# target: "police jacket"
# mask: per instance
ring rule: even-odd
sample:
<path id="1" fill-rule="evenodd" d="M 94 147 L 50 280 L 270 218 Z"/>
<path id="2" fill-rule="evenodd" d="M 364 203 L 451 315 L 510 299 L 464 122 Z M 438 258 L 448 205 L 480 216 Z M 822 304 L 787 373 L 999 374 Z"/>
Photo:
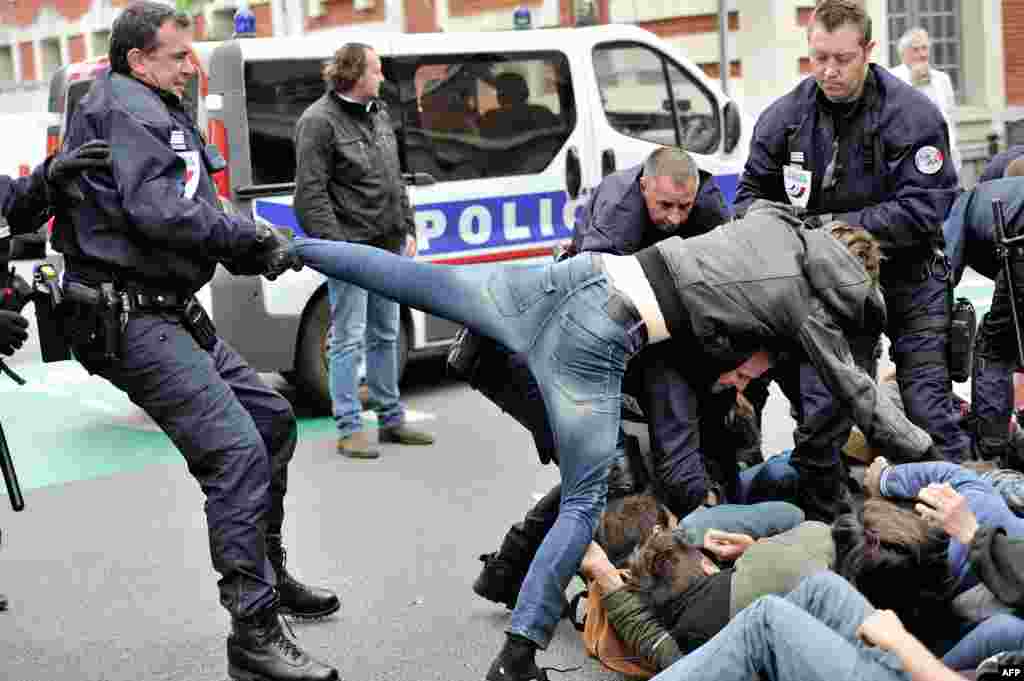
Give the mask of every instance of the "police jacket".
<path id="1" fill-rule="evenodd" d="M 748 211 L 747 218 L 729 223 L 707 234 L 688 239 L 670 238 L 637 254 L 675 342 L 693 343 L 693 365 L 714 365 L 717 373 L 733 369 L 757 350 L 802 350 L 832 393 L 844 405 L 869 440 L 897 450 L 912 459 L 918 459 L 933 443 L 928 434 L 913 424 L 883 394 L 873 380 L 855 365 L 846 336 L 880 329 L 884 323 L 885 310 L 879 287 L 872 285 L 860 261 L 826 231 L 805 229 L 790 207 L 759 201 Z"/>
<path id="2" fill-rule="evenodd" d="M 87 263 L 92 270 L 108 270 L 115 279 L 141 286 L 192 293 L 211 280 L 217 263 L 253 258 L 261 248 L 259 238 L 265 229 L 246 219 L 223 212 L 208 169 L 203 138 L 176 96 L 153 88 L 132 77 L 110 72 L 95 81 L 72 120 L 64 144 L 72 149 L 91 139 L 105 139 L 111 146 L 112 174 L 86 173 L 78 180 L 86 199 L 55 221 L 53 243 L 67 258 L 69 271 Z"/>
<path id="3" fill-rule="evenodd" d="M 689 237 L 704 233 L 731 219 L 731 213 L 713 176 L 702 170 L 699 174 L 700 185 L 694 206 L 685 222 L 671 233 L 662 231 L 652 224 L 641 190 L 639 180 L 642 174 L 642 164 L 607 175 L 595 189 L 576 222 L 573 238 L 573 252 L 601 252 L 619 255 L 630 255 L 669 236 Z"/>
<path id="4" fill-rule="evenodd" d="M 748 159 L 738 189 L 734 209 L 741 216 L 756 198 L 785 203 L 800 198 L 786 193 L 784 165 L 801 166 L 813 174 L 809 189 L 792 182 L 787 189 L 794 194 L 809 191 L 808 214 L 824 214 L 867 229 L 877 238 L 889 260 L 920 261 L 943 246 L 941 225 L 958 192 L 956 173 L 949 159 L 948 133 L 942 114 L 927 97 L 875 64 L 870 65 L 862 97 L 851 105 L 834 105 L 826 99 L 811 76 L 764 111 L 755 127 Z M 822 185 L 834 154 L 834 183 L 830 188 Z"/>
<path id="5" fill-rule="evenodd" d="M 47 192 L 46 174 L 49 162 L 37 166 L 30 176 L 17 178 L 0 175 L 0 215 L 8 224 L 13 233 L 21 233 L 35 230 L 47 219 L 50 207 Z"/>
<path id="6" fill-rule="evenodd" d="M 300 116 L 295 128 L 296 170 L 296 189 L 293 205 L 300 225 L 308 235 L 319 238 L 366 243 L 396 250 L 403 244 L 406 235 L 415 235 L 415 224 L 400 169 L 396 140 L 390 118 L 379 101 L 375 100 L 368 106 L 343 99 L 336 92 L 328 91 Z"/>

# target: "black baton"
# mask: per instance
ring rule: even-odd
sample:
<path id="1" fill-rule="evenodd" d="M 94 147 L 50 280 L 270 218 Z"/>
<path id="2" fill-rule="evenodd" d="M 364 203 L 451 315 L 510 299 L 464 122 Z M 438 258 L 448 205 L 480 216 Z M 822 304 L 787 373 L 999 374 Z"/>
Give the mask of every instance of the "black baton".
<path id="1" fill-rule="evenodd" d="M 1001 199 L 992 199 L 994 222 L 994 233 L 997 257 L 1001 259 L 1004 273 L 1005 273 L 1018 354 L 1017 358 L 1018 366 L 1024 367 L 1024 343 L 1020 326 L 1020 320 L 1017 305 L 1017 293 L 1012 270 L 1010 248 L 1019 245 L 1023 237 L 1007 237 L 1006 232 L 1006 225 L 1003 204 Z"/>
<path id="2" fill-rule="evenodd" d="M 4 432 L 1 424 L 0 426 L 0 466 L 11 504 L 13 510 L 17 512 L 23 510 L 25 506 L 24 500 L 14 467 L 13 462 Z"/>

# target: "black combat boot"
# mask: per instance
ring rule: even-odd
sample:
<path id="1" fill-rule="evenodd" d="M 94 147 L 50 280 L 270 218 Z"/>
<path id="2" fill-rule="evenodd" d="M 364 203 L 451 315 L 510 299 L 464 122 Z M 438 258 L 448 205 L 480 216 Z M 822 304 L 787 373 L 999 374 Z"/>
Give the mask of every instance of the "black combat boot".
<path id="1" fill-rule="evenodd" d="M 329 590 L 305 585 L 294 578 L 286 569 L 286 552 L 282 544 L 281 535 L 267 534 L 267 554 L 277 577 L 276 589 L 279 597 L 279 610 L 281 614 L 304 619 L 315 619 L 328 616 L 340 609 L 339 598 Z"/>
<path id="2" fill-rule="evenodd" d="M 513 634 L 507 634 L 506 642 L 491 666 L 486 676 L 486 681 L 549 681 L 548 671 L 555 671 L 561 673 L 579 671 L 581 667 L 562 669 L 554 667 L 538 667 L 535 660 L 537 645 L 529 639 Z"/>
<path id="3" fill-rule="evenodd" d="M 532 641 L 514 634 L 508 634 L 504 646 L 492 664 L 486 676 L 486 681 L 549 681 L 546 673 L 536 665 L 535 659 L 537 647 Z"/>
<path id="4" fill-rule="evenodd" d="M 512 526 L 506 535 L 498 552 L 483 554 L 478 558 L 485 564 L 473 585 L 473 590 L 476 594 L 493 602 L 503 604 L 510 610 L 515 608 L 519 592 L 537 547 L 521 529 L 520 523 Z"/>
<path id="5" fill-rule="evenodd" d="M 276 603 L 248 617 L 232 619 L 232 631 L 227 641 L 228 671 L 230 678 L 236 681 L 339 681 L 338 671 L 314 659 L 301 649 L 282 627 Z"/>

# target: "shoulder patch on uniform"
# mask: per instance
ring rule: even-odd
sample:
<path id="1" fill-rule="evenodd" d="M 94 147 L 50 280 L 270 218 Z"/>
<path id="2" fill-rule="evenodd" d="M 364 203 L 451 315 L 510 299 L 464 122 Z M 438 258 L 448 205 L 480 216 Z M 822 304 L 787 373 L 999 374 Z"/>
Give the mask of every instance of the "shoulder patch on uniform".
<path id="1" fill-rule="evenodd" d="M 944 155 L 942 151 L 936 147 L 928 145 L 920 148 L 916 153 L 914 159 L 917 170 L 923 174 L 928 175 L 933 175 L 937 173 L 942 169 L 944 162 Z"/>

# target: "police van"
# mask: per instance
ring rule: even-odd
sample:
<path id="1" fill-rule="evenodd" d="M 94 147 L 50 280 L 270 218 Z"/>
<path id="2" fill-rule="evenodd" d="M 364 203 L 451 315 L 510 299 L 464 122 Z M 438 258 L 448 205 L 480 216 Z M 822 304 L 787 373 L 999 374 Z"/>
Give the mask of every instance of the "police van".
<path id="1" fill-rule="evenodd" d="M 191 93 L 196 120 L 227 161 L 227 168 L 214 177 L 225 206 L 260 221 L 304 233 L 292 210 L 295 164 L 292 136 L 297 119 L 324 91 L 321 67 L 345 41 L 370 44 L 380 56 L 387 82 L 381 92 L 392 117 L 418 233 L 418 259 L 439 264 L 479 266 L 549 260 L 553 247 L 571 237 L 575 214 L 605 174 L 641 162 L 656 145 L 679 145 L 693 153 L 702 167 L 714 175 L 731 202 L 750 143 L 737 106 L 698 67 L 652 33 L 628 24 L 518 31 L 409 34 L 363 31 L 195 44 L 201 73 Z M 329 313 L 324 277 L 310 269 L 287 273 L 273 283 L 259 277 L 236 277 L 221 268 L 200 296 L 221 334 L 258 370 L 281 372 L 317 405 L 330 405 L 325 354 Z M 400 361 L 445 352 L 458 326 L 414 309 L 401 309 Z"/>

